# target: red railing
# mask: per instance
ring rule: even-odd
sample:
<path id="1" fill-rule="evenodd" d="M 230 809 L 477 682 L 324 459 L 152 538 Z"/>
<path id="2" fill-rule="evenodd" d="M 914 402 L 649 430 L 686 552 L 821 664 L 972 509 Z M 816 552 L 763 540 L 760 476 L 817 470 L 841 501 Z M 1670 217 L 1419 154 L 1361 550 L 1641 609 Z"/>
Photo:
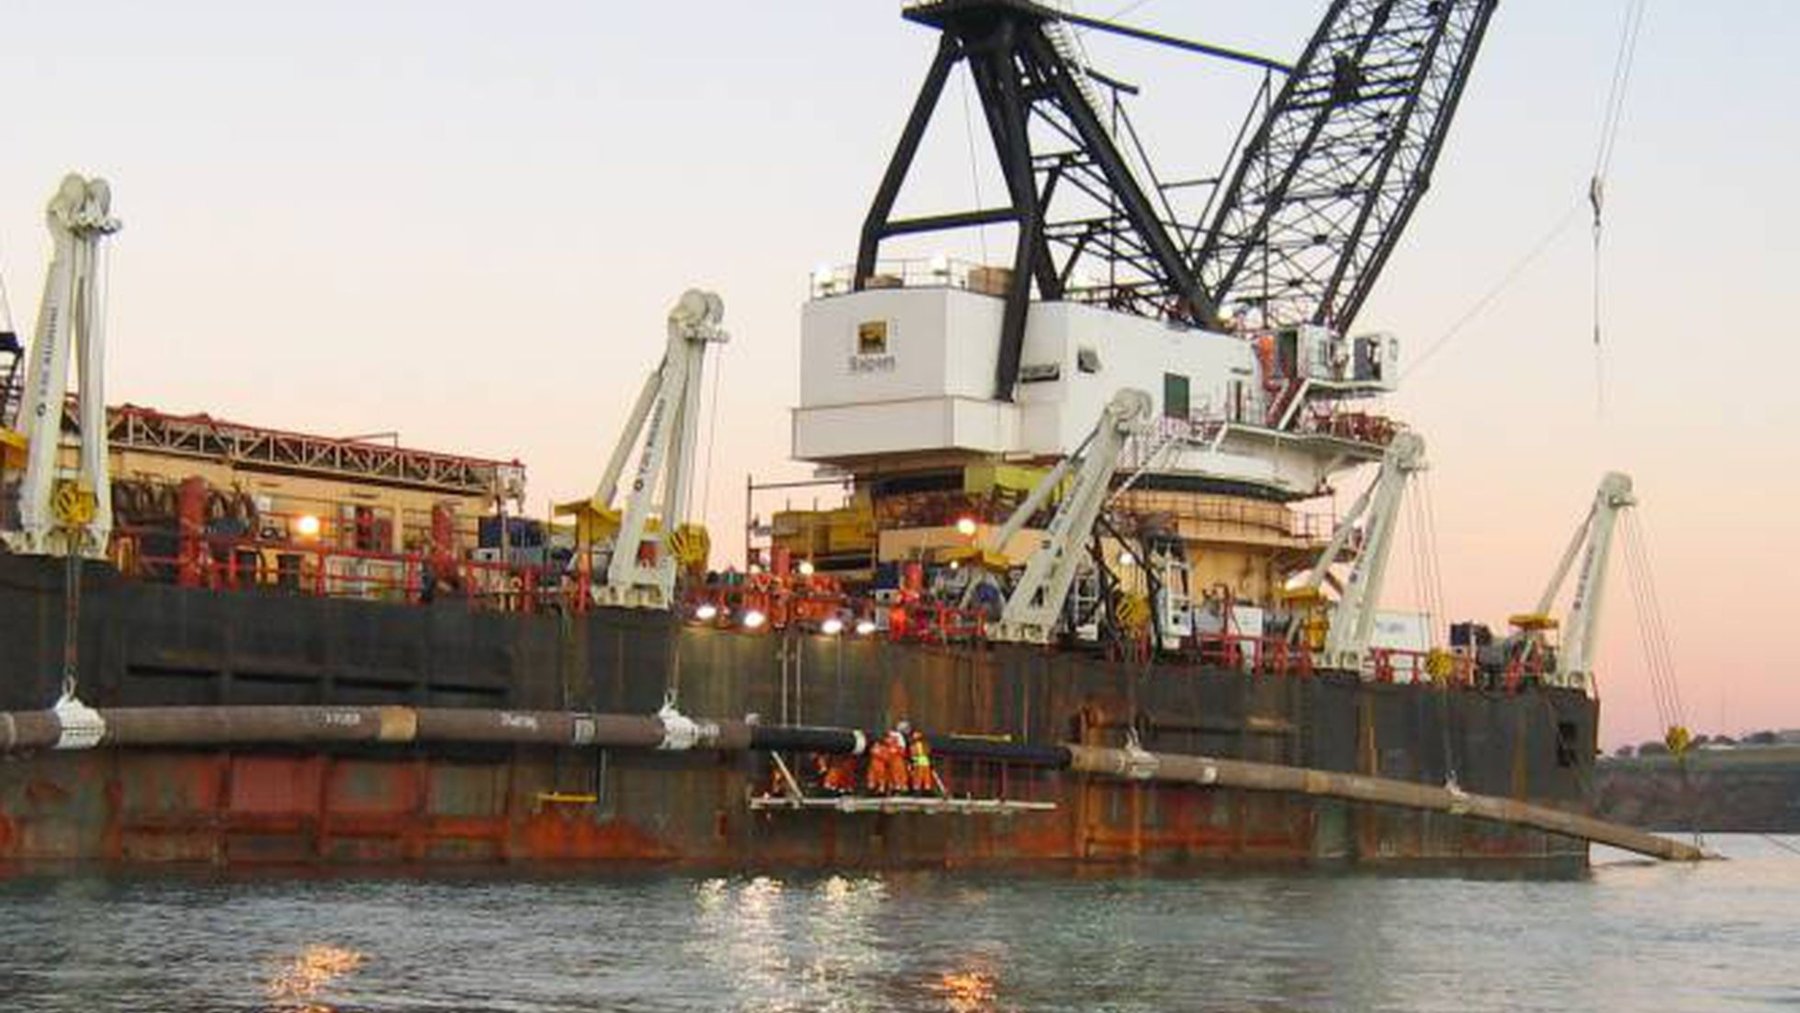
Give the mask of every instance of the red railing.
<path id="1" fill-rule="evenodd" d="M 353 549 L 317 543 L 203 535 L 180 536 L 164 530 L 126 528 L 115 534 L 114 558 L 123 574 L 142 580 L 222 590 L 265 589 L 314 596 L 417 604 L 439 598 L 464 600 L 473 608 L 534 612 L 546 607 L 578 604 L 572 583 L 539 567 L 412 553 L 393 553 Z"/>
<path id="2" fill-rule="evenodd" d="M 706 625 L 744 629 L 753 632 L 793 629 L 804 631 L 880 637 L 892 641 L 939 643 L 968 642 L 985 638 L 986 615 L 979 610 L 965 609 L 921 596 L 886 602 L 845 594 L 835 580 L 823 575 L 784 580 L 759 573 L 738 579 L 705 584 L 686 593 L 682 611 L 692 621 Z"/>
<path id="3" fill-rule="evenodd" d="M 589 575 L 537 566 L 454 558 L 444 553 L 388 553 L 309 542 L 178 534 L 169 530 L 125 527 L 115 533 L 114 559 L 124 574 L 147 581 L 231 591 L 259 589 L 322 597 L 419 604 L 438 599 L 463 601 L 472 609 L 532 613 L 548 610 L 585 612 L 591 603 Z M 988 617 L 982 610 L 961 608 L 912 590 L 891 602 L 846 594 L 836 580 L 826 575 L 779 578 L 760 573 L 701 584 L 684 593 L 677 607 L 688 622 L 755 633 L 789 630 L 935 644 L 984 642 Z M 1175 654 L 1193 663 L 1263 676 L 1310 677 L 1316 673 L 1311 650 L 1280 637 L 1214 631 L 1186 638 Z M 1437 682 L 1464 689 L 1482 687 L 1475 659 L 1466 654 L 1373 647 L 1368 654 L 1368 676 L 1378 684 Z M 1515 692 L 1546 675 L 1547 654 L 1528 651 L 1508 663 L 1497 682 L 1490 678 L 1485 688 Z"/>
<path id="4" fill-rule="evenodd" d="M 1247 671 L 1253 674 L 1306 677 L 1314 674 L 1311 652 L 1282 638 L 1230 633 L 1201 633 L 1194 638 L 1194 654 L 1200 663 Z"/>

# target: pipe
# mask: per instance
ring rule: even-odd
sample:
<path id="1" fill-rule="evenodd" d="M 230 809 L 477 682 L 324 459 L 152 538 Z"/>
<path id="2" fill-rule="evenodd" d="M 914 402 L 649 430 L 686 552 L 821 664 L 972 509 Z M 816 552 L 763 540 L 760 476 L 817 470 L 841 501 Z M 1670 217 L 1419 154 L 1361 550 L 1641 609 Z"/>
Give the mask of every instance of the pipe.
<path id="1" fill-rule="evenodd" d="M 1701 849 L 1626 826 L 1567 811 L 1508 798 L 1472 794 L 1450 788 L 1356 774 L 1198 756 L 1152 753 L 1139 749 L 1118 749 L 1070 745 L 1066 747 L 1073 770 L 1126 779 L 1196 784 L 1332 798 L 1438 812 L 1509 825 L 1529 827 L 1669 861 L 1695 861 L 1708 857 Z"/>
<path id="2" fill-rule="evenodd" d="M 104 708 L 97 711 L 102 730 L 91 745 L 119 747 L 203 747 L 241 745 L 351 743 L 467 743 L 657 749 L 705 749 L 742 750 L 750 747 L 750 726 L 741 721 L 694 722 L 675 714 L 652 716 L 545 711 L 383 706 L 220 706 Z M 0 713 L 0 753 L 57 747 L 62 738 L 62 721 L 55 711 Z"/>

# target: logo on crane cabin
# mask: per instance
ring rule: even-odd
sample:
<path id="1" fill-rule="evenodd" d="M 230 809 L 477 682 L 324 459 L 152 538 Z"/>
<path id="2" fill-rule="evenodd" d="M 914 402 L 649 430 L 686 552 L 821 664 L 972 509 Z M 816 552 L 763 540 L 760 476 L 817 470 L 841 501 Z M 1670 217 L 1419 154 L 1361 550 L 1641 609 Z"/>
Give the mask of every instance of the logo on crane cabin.
<path id="1" fill-rule="evenodd" d="M 857 323 L 855 337 L 855 350 L 848 360 L 848 368 L 850 373 L 872 373 L 893 372 L 897 366 L 895 356 L 889 350 L 889 339 L 894 329 L 892 321 L 882 319 Z"/>

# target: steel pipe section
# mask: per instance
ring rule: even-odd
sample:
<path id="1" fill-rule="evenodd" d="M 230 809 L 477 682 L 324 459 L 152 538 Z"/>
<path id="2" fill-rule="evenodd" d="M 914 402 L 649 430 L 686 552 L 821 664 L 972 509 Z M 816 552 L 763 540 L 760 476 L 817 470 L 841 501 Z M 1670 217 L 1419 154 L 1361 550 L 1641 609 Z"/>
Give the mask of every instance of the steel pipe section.
<path id="1" fill-rule="evenodd" d="M 703 749 L 742 750 L 750 747 L 750 726 L 740 721 L 692 721 L 678 715 L 649 716 L 568 712 L 386 706 L 220 706 L 111 708 L 97 711 L 102 728 L 89 747 L 189 747 L 350 743 L 464 743 L 657 749 Z M 55 748 L 65 742 L 63 723 L 56 711 L 0 713 L 0 753 Z"/>
<path id="2" fill-rule="evenodd" d="M 1348 773 L 1198 756 L 1152 753 L 1143 750 L 1072 746 L 1066 746 L 1072 770 L 1132 780 L 1184 783 L 1314 796 L 1432 811 L 1515 826 L 1524 826 L 1671 861 L 1697 861 L 1707 856 L 1701 849 L 1622 825 L 1571 812 L 1507 798 L 1473 794 L 1451 788 Z"/>

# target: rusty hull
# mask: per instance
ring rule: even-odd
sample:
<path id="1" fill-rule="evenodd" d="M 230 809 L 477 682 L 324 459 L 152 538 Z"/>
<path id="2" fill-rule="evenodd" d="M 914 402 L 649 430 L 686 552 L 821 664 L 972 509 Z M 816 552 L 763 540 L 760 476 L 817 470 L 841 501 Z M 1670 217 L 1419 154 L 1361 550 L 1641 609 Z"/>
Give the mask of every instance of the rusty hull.
<path id="1" fill-rule="evenodd" d="M 133 584 L 97 567 L 84 576 L 82 698 L 94 707 L 319 704 L 519 708 L 653 714 L 671 688 L 688 714 L 874 728 L 903 717 L 932 732 L 1003 737 L 1016 742 L 1120 746 L 1134 728 L 1145 748 L 1372 774 L 1440 784 L 1451 770 L 1468 791 L 1586 808 L 1598 708 L 1580 694 L 1540 689 L 1512 695 L 1368 684 L 1341 677 L 1270 677 L 1189 665 L 1134 665 L 1020 646 L 932 647 L 786 633 L 755 634 L 685 625 L 663 614 L 604 611 L 564 618 L 471 611 L 460 603 L 414 606 Z M 994 761 L 947 760 L 940 764 L 954 792 L 1055 802 L 1054 812 L 972 816 L 749 811 L 747 796 L 769 786 L 767 761 L 755 754 L 518 746 L 321 743 L 304 748 L 138 749 L 83 753 L 42 752 L 0 760 L 0 860 L 218 863 L 681 862 L 724 867 L 846 867 L 1011 864 L 1044 860 L 1118 863 L 1505 858 L 1582 860 L 1586 847 L 1552 835 L 1391 808 L 1191 785 L 1131 783 Z M 53 698 L 61 641 L 61 565 L 0 556 L 0 711 L 42 708 Z"/>

